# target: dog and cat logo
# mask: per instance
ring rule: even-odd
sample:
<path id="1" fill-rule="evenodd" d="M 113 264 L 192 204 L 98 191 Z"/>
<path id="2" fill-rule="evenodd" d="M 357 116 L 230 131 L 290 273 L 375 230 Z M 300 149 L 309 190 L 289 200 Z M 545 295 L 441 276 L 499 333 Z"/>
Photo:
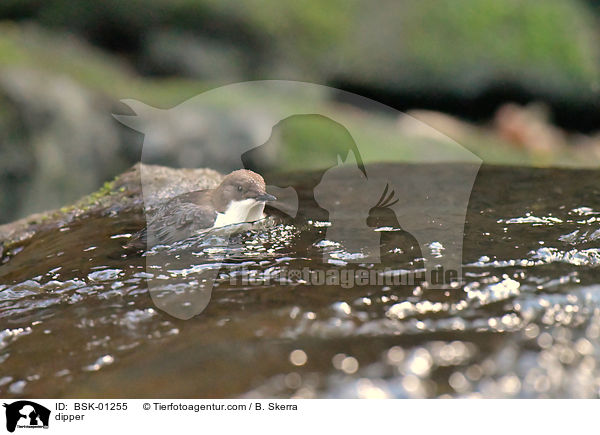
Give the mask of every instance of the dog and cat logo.
<path id="1" fill-rule="evenodd" d="M 6 428 L 10 433 L 14 432 L 16 428 L 25 428 L 30 429 L 41 428 L 48 429 L 50 416 L 51 411 L 45 407 L 34 402 L 25 400 L 21 400 L 8 404 L 4 404 L 6 416 Z"/>
<path id="2" fill-rule="evenodd" d="M 231 84 L 202 93 L 169 109 L 156 108 L 135 100 L 122 100 L 131 113 L 113 115 L 119 122 L 145 135 L 141 161 L 150 165 L 159 163 L 188 168 L 250 169 L 262 175 L 267 185 L 267 192 L 278 199 L 269 204 L 306 231 L 292 242 L 300 257 L 312 258 L 318 252 L 325 268 L 356 270 L 363 264 L 422 277 L 430 289 L 446 290 L 462 277 L 462 247 L 466 213 L 473 184 L 482 160 L 450 138 L 412 117 L 358 95 L 309 83 L 266 80 Z M 201 313 L 209 304 L 213 288 L 219 283 L 223 267 L 231 263 L 228 256 L 239 252 L 220 247 L 201 250 L 208 261 L 199 267 L 197 253 L 174 245 L 165 249 L 149 246 L 145 256 L 148 290 L 156 307 L 179 319 L 189 319 Z M 156 199 L 156 178 L 150 167 L 141 166 L 142 193 L 147 213 L 147 232 L 156 233 L 164 229 L 150 218 Z M 293 177 L 282 178 L 280 174 L 293 173 L 308 171 L 300 183 Z M 245 103 L 223 109 L 225 101 L 239 101 Z M 345 101 L 343 107 L 326 103 L 334 95 L 337 102 Z M 186 226 L 187 214 L 182 214 L 177 223 Z"/>

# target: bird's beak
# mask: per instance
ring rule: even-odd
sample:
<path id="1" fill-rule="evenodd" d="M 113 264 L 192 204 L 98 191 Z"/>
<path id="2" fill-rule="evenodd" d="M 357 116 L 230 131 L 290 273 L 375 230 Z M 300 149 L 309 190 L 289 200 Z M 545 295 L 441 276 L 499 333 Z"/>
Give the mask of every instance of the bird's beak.
<path id="1" fill-rule="evenodd" d="M 265 192 L 265 193 L 260 194 L 255 197 L 256 200 L 261 202 L 274 201 L 277 199 L 276 197 Z"/>

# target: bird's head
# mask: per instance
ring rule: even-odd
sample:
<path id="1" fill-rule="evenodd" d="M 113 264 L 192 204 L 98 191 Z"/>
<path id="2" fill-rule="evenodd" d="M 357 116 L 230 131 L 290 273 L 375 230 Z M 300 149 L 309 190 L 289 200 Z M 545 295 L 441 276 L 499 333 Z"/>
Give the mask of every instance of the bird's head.
<path id="1" fill-rule="evenodd" d="M 267 193 L 265 182 L 262 176 L 252 171 L 244 169 L 240 169 L 230 173 L 226 176 L 215 190 L 213 198 L 216 206 L 219 211 L 225 211 L 232 202 L 239 202 L 246 201 L 250 202 L 263 203 L 277 200 L 274 196 Z"/>

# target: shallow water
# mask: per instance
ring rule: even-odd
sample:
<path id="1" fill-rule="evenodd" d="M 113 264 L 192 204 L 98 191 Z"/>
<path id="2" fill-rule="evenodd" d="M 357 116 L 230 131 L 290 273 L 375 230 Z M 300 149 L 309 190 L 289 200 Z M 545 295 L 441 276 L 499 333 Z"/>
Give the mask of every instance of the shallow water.
<path id="1" fill-rule="evenodd" d="M 236 235 L 229 241 L 199 236 L 165 249 L 174 261 L 162 270 L 147 271 L 146 262 L 155 252 L 140 255 L 122 248 L 129 235 L 140 227 L 140 217 L 129 214 L 92 216 L 56 231 L 39 234 L 0 267 L 0 395 L 14 397 L 550 397 L 598 397 L 600 385 L 600 195 L 600 172 L 483 167 L 478 175 L 467 213 L 462 259 L 464 283 L 442 289 L 429 289 L 426 282 L 409 285 L 307 285 L 300 276 L 287 276 L 286 281 L 265 279 L 286 270 L 359 267 L 344 260 L 344 249 L 326 238 L 327 216 L 308 202 L 304 208 L 307 220 L 302 223 L 283 218 Z M 164 274 L 188 288 L 197 285 L 208 264 L 220 263 L 218 279 L 205 311 L 189 320 L 173 318 L 156 307 L 147 290 L 146 279 Z M 365 264 L 360 267 L 376 270 L 391 266 L 411 273 L 423 266 L 418 258 L 392 256 L 394 237 L 387 242 L 381 264 Z M 439 256 L 450 255 L 433 242 L 420 248 L 435 250 Z M 323 251 L 340 261 L 324 265 Z M 197 259 L 193 264 L 176 264 L 184 256 Z M 296 175 L 301 196 L 304 177 Z"/>

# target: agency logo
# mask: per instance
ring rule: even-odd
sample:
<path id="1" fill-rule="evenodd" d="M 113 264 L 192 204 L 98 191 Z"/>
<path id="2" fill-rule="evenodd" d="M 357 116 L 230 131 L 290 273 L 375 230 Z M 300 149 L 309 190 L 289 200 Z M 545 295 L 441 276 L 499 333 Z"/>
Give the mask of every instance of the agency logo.
<path id="1" fill-rule="evenodd" d="M 178 319 L 189 319 L 207 308 L 214 287 L 223 276 L 233 278 L 231 265 L 239 264 L 239 247 L 233 246 L 235 237 L 220 229 L 195 246 L 193 251 L 184 249 L 190 234 L 187 227 L 198 220 L 197 205 L 185 201 L 168 219 L 153 219 L 157 179 L 152 164 L 184 168 L 211 168 L 226 173 L 243 168 L 263 175 L 268 196 L 278 198 L 267 205 L 278 210 L 300 233 L 292 243 L 299 258 L 309 258 L 317 273 L 289 270 L 282 279 L 291 284 L 311 285 L 312 277 L 331 276 L 334 282 L 346 282 L 350 285 L 378 285 L 388 279 L 445 290 L 462 279 L 462 245 L 466 211 L 471 191 L 481 160 L 458 143 L 415 118 L 371 100 L 336 89 L 308 83 L 285 81 L 257 81 L 233 84 L 205 92 L 170 109 L 159 109 L 134 100 L 121 100 L 133 111 L 132 115 L 114 115 L 120 122 L 144 134 L 142 157 L 141 181 L 147 219 L 146 240 L 161 240 L 162 233 L 183 234 L 182 238 L 159 246 L 148 244 L 145 254 L 148 289 L 155 305 Z M 190 192 L 171 185 L 170 190 L 184 199 Z M 210 193 L 211 205 L 221 203 Z M 293 175 L 306 174 L 299 182 Z"/>
<path id="2" fill-rule="evenodd" d="M 23 429 L 29 429 L 48 428 L 51 411 L 45 407 L 34 402 L 25 400 L 21 400 L 8 404 L 4 404 L 6 417 L 6 428 L 10 433 L 14 432 L 16 428 Z"/>

